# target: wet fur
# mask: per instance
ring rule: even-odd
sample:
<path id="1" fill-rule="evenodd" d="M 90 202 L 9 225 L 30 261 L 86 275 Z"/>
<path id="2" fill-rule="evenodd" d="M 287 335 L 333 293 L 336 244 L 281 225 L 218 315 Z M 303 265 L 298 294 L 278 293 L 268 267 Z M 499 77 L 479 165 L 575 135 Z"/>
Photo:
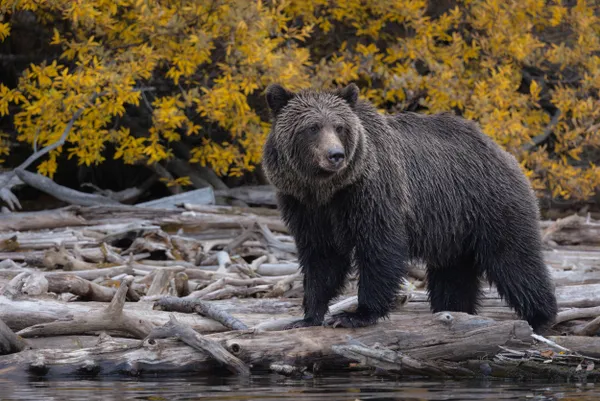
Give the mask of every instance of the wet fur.
<path id="1" fill-rule="evenodd" d="M 304 278 L 305 295 L 304 300 L 305 318 L 292 327 L 322 325 L 330 300 L 340 294 L 351 267 L 355 265 L 359 273 L 358 306 L 356 313 L 338 315 L 328 322 L 349 327 L 371 325 L 389 313 L 401 280 L 406 274 L 406 262 L 412 259 L 423 259 L 427 264 L 429 298 L 433 312 L 448 311 L 477 312 L 482 276 L 495 285 L 499 293 L 515 311 L 537 329 L 553 321 L 557 311 L 554 289 L 542 257 L 537 203 L 530 185 L 515 159 L 482 133 L 474 123 L 450 114 L 424 115 L 409 113 L 382 115 L 368 102 L 356 99 L 358 89 L 353 85 L 338 91 L 327 92 L 305 91 L 293 94 L 275 86 L 269 88 L 267 99 L 273 114 L 273 126 L 265 145 L 263 163 L 266 174 L 276 188 L 280 211 L 296 242 Z M 348 166 L 330 179 L 319 177 L 312 158 L 307 156 L 319 137 L 302 137 L 302 128 L 316 121 L 325 124 L 332 120 L 345 122 L 351 130 L 339 139 L 349 151 Z"/>

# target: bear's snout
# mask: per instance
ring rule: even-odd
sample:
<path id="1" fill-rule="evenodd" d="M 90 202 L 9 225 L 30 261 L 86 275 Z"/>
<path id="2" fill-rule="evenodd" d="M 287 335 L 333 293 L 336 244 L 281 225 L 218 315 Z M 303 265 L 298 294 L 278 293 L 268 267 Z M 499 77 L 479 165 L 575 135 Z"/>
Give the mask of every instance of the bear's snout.
<path id="1" fill-rule="evenodd" d="M 328 159 L 334 167 L 339 167 L 337 166 L 341 165 L 345 158 L 345 154 L 343 149 L 338 147 L 334 147 L 336 148 L 330 148 L 328 151 L 327 156 L 328 154 Z"/>
<path id="2" fill-rule="evenodd" d="M 318 161 L 319 167 L 323 170 L 330 173 L 335 173 L 343 169 L 347 161 L 345 149 L 343 144 L 334 130 L 328 127 L 322 130 L 318 139 L 318 144 L 316 147 L 316 156 Z"/>

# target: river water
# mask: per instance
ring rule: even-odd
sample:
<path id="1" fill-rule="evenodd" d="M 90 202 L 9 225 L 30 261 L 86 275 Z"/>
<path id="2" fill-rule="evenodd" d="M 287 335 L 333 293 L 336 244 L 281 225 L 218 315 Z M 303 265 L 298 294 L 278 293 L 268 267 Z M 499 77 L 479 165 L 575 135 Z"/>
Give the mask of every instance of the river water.
<path id="1" fill-rule="evenodd" d="M 367 375 L 363 373 L 305 379 L 291 379 L 276 375 L 257 375 L 243 379 L 233 377 L 163 378 L 91 380 L 47 380 L 31 379 L 3 380 L 0 374 L 0 400 L 82 400 L 86 401 L 105 400 L 146 400 L 150 401 L 203 400 L 325 400 L 329 401 L 346 400 L 544 400 L 600 400 L 600 383 L 553 383 L 481 380 L 465 381 L 449 381 L 397 380 Z"/>

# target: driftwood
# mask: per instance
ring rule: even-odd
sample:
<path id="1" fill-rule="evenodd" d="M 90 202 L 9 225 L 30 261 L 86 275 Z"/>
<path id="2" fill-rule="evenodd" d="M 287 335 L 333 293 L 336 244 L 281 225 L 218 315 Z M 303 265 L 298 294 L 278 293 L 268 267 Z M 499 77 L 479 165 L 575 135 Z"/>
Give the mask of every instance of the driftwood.
<path id="1" fill-rule="evenodd" d="M 8 173 L 0 173 L 0 200 L 4 201 L 8 206 L 9 210 L 13 211 L 17 209 L 21 209 L 22 207 L 18 199 L 11 190 L 16 187 L 25 184 L 13 173 Z"/>
<path id="2" fill-rule="evenodd" d="M 528 325 L 522 321 L 497 322 L 464 314 L 443 312 L 435 315 L 425 316 L 400 315 L 387 322 L 380 323 L 377 330 L 367 328 L 351 330 L 345 329 L 311 328 L 277 332 L 260 332 L 250 331 L 222 333 L 203 336 L 211 346 L 218 344 L 225 352 L 243 363 L 239 368 L 243 373 L 243 366 L 251 366 L 254 371 L 283 365 L 303 371 L 308 366 L 319 365 L 319 370 L 339 369 L 356 360 L 367 366 L 379 368 L 389 372 L 410 375 L 442 377 L 513 377 L 524 378 L 549 377 L 591 379 L 598 378 L 598 372 L 588 367 L 593 358 L 570 353 L 561 356 L 544 343 L 537 344 Z M 125 342 L 105 336 L 97 345 L 74 351 L 42 349 L 26 351 L 0 358 L 0 369 L 11 366 L 12 374 L 21 374 L 27 370 L 46 376 L 59 376 L 85 373 L 89 376 L 111 375 L 116 374 L 137 375 L 180 372 L 193 373 L 209 372 L 217 367 L 214 354 L 206 351 L 207 345 L 201 345 L 205 352 L 191 353 L 187 347 L 169 340 L 161 341 Z M 378 344 L 376 349 L 365 344 Z M 188 332 L 194 339 L 198 333 Z"/>
<path id="3" fill-rule="evenodd" d="M 211 187 L 194 190 L 147 202 L 139 203 L 136 206 L 148 208 L 169 209 L 176 209 L 178 205 L 186 202 L 206 205 L 210 205 L 215 203 L 214 193 Z"/>
<path id="4" fill-rule="evenodd" d="M 498 345 L 529 346 L 533 344 L 530 327 L 524 321 L 497 322 L 459 313 L 423 316 L 400 315 L 387 322 L 379 323 L 377 330 L 367 328 L 352 330 L 345 329 L 315 328 L 271 332 L 237 331 L 208 335 L 204 337 L 219 343 L 230 353 L 254 369 L 268 368 L 273 362 L 297 366 L 320 364 L 322 369 L 349 364 L 347 359 L 340 359 L 333 347 L 354 342 L 365 344 L 380 344 L 385 347 L 401 346 L 406 354 L 416 358 L 423 358 L 457 360 L 484 357 L 498 352 Z M 72 374 L 81 369 L 82 364 L 93 362 L 94 366 L 103 366 L 96 374 L 134 373 L 138 374 L 166 372 L 204 372 L 216 367 L 212 358 L 204 353 L 190 353 L 185 347 L 172 342 L 118 346 L 118 341 L 114 340 L 88 349 L 51 353 L 40 349 L 35 352 L 25 351 L 15 355 L 0 358 L 0 369 L 10 365 L 15 369 L 26 369 L 35 361 L 41 362 L 44 374 L 51 374 L 56 366 L 58 374 Z M 65 372 L 66 360 L 71 369 Z"/>
<path id="5" fill-rule="evenodd" d="M 155 303 L 154 308 L 157 309 L 167 311 L 174 311 L 186 313 L 194 313 L 211 318 L 232 330 L 245 330 L 249 328 L 242 322 L 224 311 L 219 309 L 214 305 L 194 299 L 194 301 L 181 299 L 173 297 L 169 297 L 167 298 L 163 298 Z"/>
<path id="6" fill-rule="evenodd" d="M 29 337 L 39 335 L 49 335 L 80 334 L 88 332 L 111 330 L 119 331 L 133 336 L 138 338 L 142 338 L 147 335 L 153 327 L 152 323 L 146 321 L 142 319 L 132 317 L 122 310 L 124 305 L 128 287 L 133 278 L 127 278 L 121 284 L 120 288 L 115 294 L 110 304 L 102 312 L 95 314 L 76 315 L 69 319 L 34 325 L 19 331 L 18 334 L 24 337 Z"/>
<path id="7" fill-rule="evenodd" d="M 217 361 L 224 365 L 231 371 L 235 373 L 246 375 L 250 373 L 249 369 L 244 363 L 234 356 L 228 351 L 218 342 L 200 335 L 191 328 L 178 322 L 173 316 L 168 323 L 161 327 L 153 329 L 146 338 L 149 340 L 163 338 L 175 337 L 192 347 L 198 350 L 203 351 L 208 354 Z"/>
<path id="8" fill-rule="evenodd" d="M 197 231 L 201 231 L 213 228 L 220 229 L 247 227 L 256 223 L 265 224 L 270 230 L 287 233 L 287 229 L 277 215 L 259 210 L 250 211 L 247 209 L 223 206 L 219 207 L 212 207 L 184 204 L 191 210 L 183 211 L 176 209 L 157 209 L 123 205 L 117 206 L 93 206 L 89 207 L 71 206 L 56 210 L 38 212 L 12 213 L 0 219 L 0 232 L 7 231 L 17 231 L 80 226 L 90 226 L 101 223 L 117 223 L 132 222 L 161 225 L 169 225 L 179 228 L 192 228 Z"/>
<path id="9" fill-rule="evenodd" d="M 0 349 L 13 354 L 0 357 L 0 370 L 9 365 L 15 373 L 27 371 L 45 375 L 82 374 L 86 375 L 203 372 L 221 367 L 235 374 L 247 374 L 249 370 L 265 369 L 300 378 L 317 369 L 343 369 L 358 361 L 362 368 L 395 374 L 443 377 L 551 377 L 594 378 L 593 358 L 600 356 L 600 343 L 596 342 L 600 315 L 600 249 L 594 247 L 597 222 L 576 216 L 564 222 L 541 223 L 547 249 L 543 254 L 554 279 L 560 312 L 554 326 L 541 337 L 533 336 L 527 323 L 519 320 L 493 288 L 484 288 L 480 312 L 477 316 L 454 313 L 432 314 L 424 287 L 426 272 L 418 263 L 411 267 L 389 319 L 367 328 L 352 330 L 317 327 L 281 332 L 287 324 L 301 317 L 303 287 L 295 244 L 274 209 L 188 204 L 176 205 L 171 198 L 169 208 L 136 206 L 71 206 L 51 211 L 8 214 L 0 220 L 0 319 L 5 323 L 10 340 L 0 333 Z M 330 306 L 328 315 L 357 308 L 356 277 L 351 277 L 345 293 Z M 15 348 L 14 339 L 22 343 Z"/>
<path id="10" fill-rule="evenodd" d="M 249 186 L 227 189 L 215 190 L 215 196 L 219 196 L 227 198 L 231 198 L 239 200 L 249 204 L 267 205 L 276 206 L 276 198 L 274 188 L 268 185 L 262 186 Z"/>
<path id="11" fill-rule="evenodd" d="M 101 205 L 117 205 L 120 203 L 113 199 L 97 194 L 91 194 L 78 191 L 57 184 L 52 180 L 39 174 L 29 172 L 20 168 L 15 170 L 15 174 L 25 183 L 41 191 L 49 194 L 58 199 L 68 203 L 86 206 Z"/>
<path id="12" fill-rule="evenodd" d="M 27 343 L 21 338 L 15 335 L 9 327 L 0 319 L 0 355 L 4 355 L 19 352 L 27 347 Z"/>
<path id="13" fill-rule="evenodd" d="M 550 223 L 546 222 L 541 225 L 544 227 L 543 236 L 544 242 L 549 243 L 568 245 L 581 245 L 585 244 L 590 245 L 600 245 L 600 222 L 596 221 L 592 221 L 588 216 L 588 218 L 576 215 L 572 215 Z"/>

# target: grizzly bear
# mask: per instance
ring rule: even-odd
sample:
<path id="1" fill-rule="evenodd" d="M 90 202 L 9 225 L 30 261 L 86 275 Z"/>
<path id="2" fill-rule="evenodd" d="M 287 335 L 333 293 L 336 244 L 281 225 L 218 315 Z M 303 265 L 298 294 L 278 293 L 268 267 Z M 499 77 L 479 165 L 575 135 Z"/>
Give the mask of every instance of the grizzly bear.
<path id="1" fill-rule="evenodd" d="M 536 331 L 552 322 L 557 311 L 554 287 L 542 257 L 538 206 L 533 190 L 515 158 L 482 133 L 475 123 L 449 113 L 426 115 L 408 112 L 391 115 L 383 115 L 369 102 L 359 98 L 359 88 L 354 84 L 335 90 L 304 90 L 294 93 L 275 83 L 267 88 L 266 99 L 273 121 L 263 151 L 263 166 L 266 176 L 276 189 L 278 204 L 282 217 L 297 245 L 305 292 L 303 301 L 304 319 L 290 324 L 287 328 L 327 325 L 343 327 L 361 327 L 371 325 L 389 314 L 402 278 L 406 276 L 407 262 L 420 259 L 426 263 L 428 297 L 432 312 L 451 311 L 477 314 L 482 276 L 495 285 L 500 296 Z M 353 266 L 358 271 L 358 306 L 355 312 L 337 314 L 324 321 L 329 302 L 340 293 Z"/>

